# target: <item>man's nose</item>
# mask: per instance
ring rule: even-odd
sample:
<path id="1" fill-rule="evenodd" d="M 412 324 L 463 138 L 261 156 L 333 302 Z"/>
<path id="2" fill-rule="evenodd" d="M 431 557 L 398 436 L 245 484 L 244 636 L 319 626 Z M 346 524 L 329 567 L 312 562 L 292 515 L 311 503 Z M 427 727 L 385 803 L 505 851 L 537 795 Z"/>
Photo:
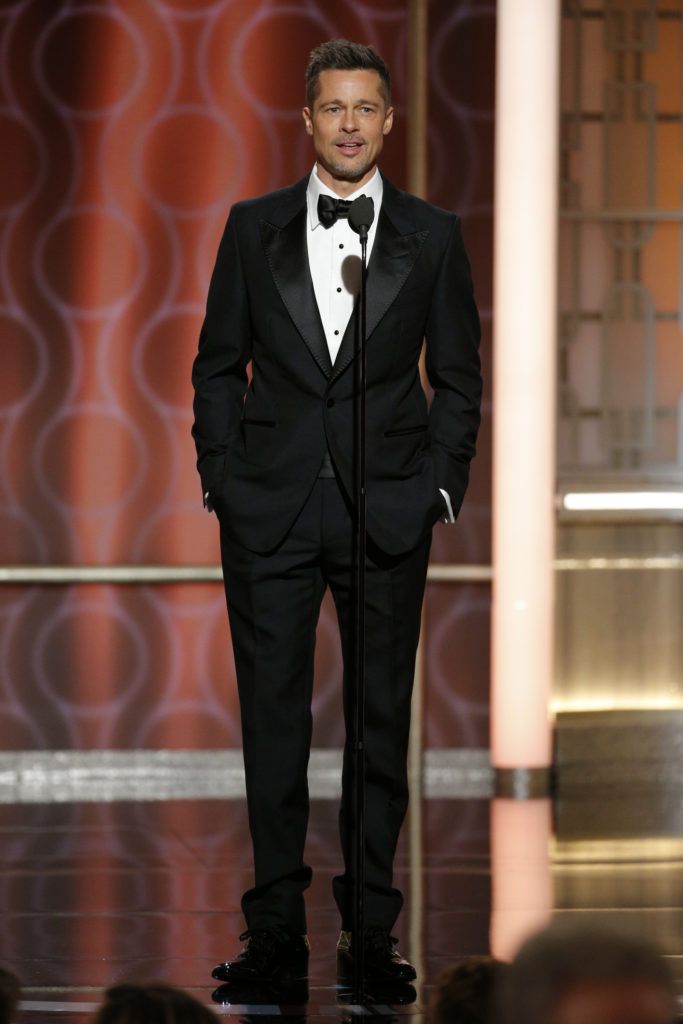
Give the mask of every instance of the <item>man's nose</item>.
<path id="1" fill-rule="evenodd" d="M 357 130 L 356 112 L 352 110 L 345 113 L 343 120 L 342 129 L 346 132 L 352 132 Z"/>

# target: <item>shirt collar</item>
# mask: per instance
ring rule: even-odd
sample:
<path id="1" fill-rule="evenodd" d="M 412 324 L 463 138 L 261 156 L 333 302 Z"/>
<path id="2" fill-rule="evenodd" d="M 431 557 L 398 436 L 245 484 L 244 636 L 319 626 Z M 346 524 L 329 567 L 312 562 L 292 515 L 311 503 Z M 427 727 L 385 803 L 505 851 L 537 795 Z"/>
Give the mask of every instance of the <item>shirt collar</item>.
<path id="1" fill-rule="evenodd" d="M 307 204 L 310 230 L 314 230 L 320 223 L 317 208 L 319 195 L 324 194 L 330 195 L 336 198 L 340 198 L 319 179 L 316 163 L 310 175 L 307 188 Z M 375 224 L 381 203 L 383 192 L 383 179 L 376 167 L 373 177 L 360 188 L 345 198 L 351 201 L 364 194 L 373 200 L 375 212 Z"/>

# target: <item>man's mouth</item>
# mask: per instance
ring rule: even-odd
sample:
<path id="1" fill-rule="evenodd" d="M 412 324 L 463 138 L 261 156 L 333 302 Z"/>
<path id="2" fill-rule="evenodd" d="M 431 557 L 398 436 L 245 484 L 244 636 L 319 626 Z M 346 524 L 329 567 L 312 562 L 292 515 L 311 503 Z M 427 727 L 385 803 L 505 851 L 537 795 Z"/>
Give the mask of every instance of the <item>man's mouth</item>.
<path id="1" fill-rule="evenodd" d="M 336 147 L 342 152 L 347 155 L 356 155 L 363 147 L 364 143 L 359 141 L 344 141 L 342 142 L 336 143 Z"/>

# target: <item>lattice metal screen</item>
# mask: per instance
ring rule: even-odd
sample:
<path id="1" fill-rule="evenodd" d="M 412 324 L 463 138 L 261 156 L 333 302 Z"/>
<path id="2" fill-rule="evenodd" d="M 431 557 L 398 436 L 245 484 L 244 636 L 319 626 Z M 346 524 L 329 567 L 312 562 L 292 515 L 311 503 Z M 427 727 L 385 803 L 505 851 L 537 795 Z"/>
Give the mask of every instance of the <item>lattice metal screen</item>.
<path id="1" fill-rule="evenodd" d="M 683 2 L 677 0 L 570 0 L 563 7 L 560 270 L 559 437 L 558 468 L 561 479 L 599 476 L 608 480 L 683 480 L 683 64 Z"/>

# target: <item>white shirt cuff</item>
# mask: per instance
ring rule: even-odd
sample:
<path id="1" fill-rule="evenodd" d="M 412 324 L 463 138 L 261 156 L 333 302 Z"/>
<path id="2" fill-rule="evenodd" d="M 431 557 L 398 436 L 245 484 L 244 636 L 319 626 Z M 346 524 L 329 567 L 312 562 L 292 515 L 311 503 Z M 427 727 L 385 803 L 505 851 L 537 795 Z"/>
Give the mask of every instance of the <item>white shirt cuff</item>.
<path id="1" fill-rule="evenodd" d="M 451 524 L 455 522 L 455 518 L 453 513 L 452 504 L 448 492 L 441 488 L 439 488 L 440 492 L 444 498 L 447 508 L 446 514 L 442 517 L 441 521 L 448 524 Z"/>

